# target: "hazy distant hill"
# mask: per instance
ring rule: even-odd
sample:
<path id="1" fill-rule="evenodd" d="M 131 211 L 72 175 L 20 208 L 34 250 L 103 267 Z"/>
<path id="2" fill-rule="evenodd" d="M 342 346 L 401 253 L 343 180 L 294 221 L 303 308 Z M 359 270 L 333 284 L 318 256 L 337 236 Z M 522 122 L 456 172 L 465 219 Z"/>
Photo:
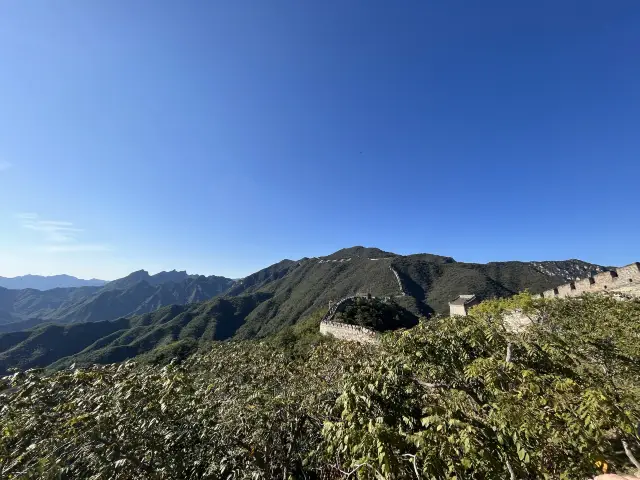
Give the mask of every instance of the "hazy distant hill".
<path id="1" fill-rule="evenodd" d="M 0 322 L 14 322 L 0 325 L 0 332 L 13 332 L 0 335 L 0 372 L 11 366 L 32 367 L 54 364 L 60 366 L 75 362 L 103 363 L 119 361 L 141 355 L 166 358 L 191 351 L 203 342 L 215 340 L 260 338 L 274 334 L 346 296 L 357 294 L 370 294 L 376 297 L 390 297 L 405 316 L 448 312 L 448 302 L 460 294 L 477 294 L 481 299 L 508 296 L 528 288 L 534 294 L 592 272 L 603 271 L 605 267 L 576 260 L 545 262 L 495 262 L 484 264 L 456 262 L 453 258 L 429 254 L 399 255 L 373 248 L 351 247 L 324 257 L 284 260 L 237 281 L 222 277 L 193 276 L 182 272 L 164 272 L 152 276 L 144 271 L 135 272 L 102 288 L 58 289 L 48 291 L 0 289 Z M 43 321 L 62 323 L 67 325 L 37 325 Z M 22 318 L 22 323 L 15 323 L 15 316 Z M 32 331 L 16 331 L 36 326 Z"/>
<path id="2" fill-rule="evenodd" d="M 119 289 L 121 290 L 129 288 L 140 282 L 145 282 L 152 286 L 156 286 L 165 283 L 178 283 L 191 278 L 196 278 L 200 275 L 190 275 L 185 271 L 178 271 L 174 270 L 167 272 L 160 272 L 154 275 L 150 275 L 146 270 L 140 270 L 139 271 L 133 272 L 127 276 L 108 283 L 109 284 L 104 288 L 112 290 Z"/>
<path id="3" fill-rule="evenodd" d="M 10 278 L 4 277 L 0 277 L 0 287 L 11 289 L 28 289 L 47 290 L 57 288 L 71 288 L 87 286 L 104 286 L 107 282 L 103 280 L 95 279 L 86 280 L 67 275 L 44 276 L 32 275 L 27 275 Z"/>

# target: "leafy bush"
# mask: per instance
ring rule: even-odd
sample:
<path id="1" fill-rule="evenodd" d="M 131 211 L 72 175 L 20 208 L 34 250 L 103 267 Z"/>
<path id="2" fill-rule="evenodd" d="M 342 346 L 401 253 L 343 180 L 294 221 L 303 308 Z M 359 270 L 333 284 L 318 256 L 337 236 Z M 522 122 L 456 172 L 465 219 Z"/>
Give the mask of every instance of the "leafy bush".
<path id="1" fill-rule="evenodd" d="M 273 341 L 212 343 L 209 351 L 163 366 L 130 363 L 84 368 L 71 368 L 51 374 L 36 370 L 15 374 L 0 381 L 0 478 L 229 479 L 431 478 L 436 479 L 538 478 L 559 479 L 589 478 L 598 472 L 631 470 L 631 456 L 638 456 L 640 408 L 640 301 L 621 301 L 603 296 L 540 302 L 523 296 L 531 315 L 541 320 L 519 334 L 510 331 L 501 319 L 506 305 L 488 302 L 468 317 L 435 318 L 403 332 L 386 334 L 380 347 L 336 341 L 307 341 L 313 332 L 300 326 Z M 307 342 L 305 348 L 295 349 L 296 342 Z"/>
<path id="2" fill-rule="evenodd" d="M 597 465 L 609 469 L 624 469 L 630 465 L 623 446 L 638 445 L 637 427 L 640 417 L 640 304 L 638 300 L 623 302 L 602 296 L 559 301 L 535 301 L 523 294 L 512 305 L 524 306 L 545 321 L 533 325 L 523 334 L 510 333 L 499 317 L 505 306 L 504 301 L 488 302 L 472 316 L 434 319 L 402 334 L 387 337 L 384 354 L 347 378 L 339 402 L 343 412 L 341 421 L 325 425 L 325 436 L 333 452 L 340 456 L 343 470 L 357 470 L 362 478 L 408 478 L 414 475 L 428 478 L 585 478 L 594 473 Z"/>

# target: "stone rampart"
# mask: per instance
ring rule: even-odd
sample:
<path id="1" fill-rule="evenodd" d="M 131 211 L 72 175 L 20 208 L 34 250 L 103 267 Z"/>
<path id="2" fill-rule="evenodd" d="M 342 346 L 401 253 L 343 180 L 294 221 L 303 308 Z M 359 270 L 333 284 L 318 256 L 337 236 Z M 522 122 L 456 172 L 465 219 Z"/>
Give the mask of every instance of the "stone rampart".
<path id="1" fill-rule="evenodd" d="M 406 295 L 404 290 L 403 285 L 398 272 L 391 266 L 390 265 L 390 269 L 394 275 L 399 286 L 401 294 L 401 296 L 405 296 Z"/>
<path id="2" fill-rule="evenodd" d="M 375 299 L 376 297 L 366 294 L 358 294 L 346 297 L 331 305 L 328 311 L 323 318 L 320 324 L 320 333 L 324 335 L 330 335 L 342 340 L 354 341 L 364 343 L 376 343 L 378 340 L 378 334 L 376 331 L 360 326 L 334 322 L 332 320 L 337 312 L 342 310 L 347 304 L 359 298 Z"/>
<path id="3" fill-rule="evenodd" d="M 545 291 L 541 296 L 545 298 L 563 298 L 580 295 L 584 293 L 593 292 L 601 292 L 610 291 L 624 293 L 628 293 L 634 295 L 640 295 L 640 263 L 636 262 L 635 263 L 609 271 L 599 273 L 593 276 L 582 279 Z"/>
<path id="4" fill-rule="evenodd" d="M 330 321 L 328 320 L 333 317 L 340 307 L 353 300 L 357 298 L 377 298 L 368 294 L 357 294 L 351 296 L 345 297 L 341 299 L 337 302 L 332 304 L 322 320 L 322 322 Z"/>
<path id="5" fill-rule="evenodd" d="M 374 331 L 364 327 L 328 321 L 322 321 L 320 325 L 320 333 L 324 335 L 330 335 L 342 340 L 353 341 L 364 343 L 378 343 L 378 334 Z"/>

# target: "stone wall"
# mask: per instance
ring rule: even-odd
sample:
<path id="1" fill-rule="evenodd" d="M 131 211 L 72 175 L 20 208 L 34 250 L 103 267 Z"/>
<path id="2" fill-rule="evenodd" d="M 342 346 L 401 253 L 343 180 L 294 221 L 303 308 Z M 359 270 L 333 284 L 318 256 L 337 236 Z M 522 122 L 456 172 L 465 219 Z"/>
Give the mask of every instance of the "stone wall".
<path id="1" fill-rule="evenodd" d="M 592 276 L 562 285 L 556 288 L 545 291 L 541 296 L 545 298 L 562 298 L 578 296 L 584 293 L 611 292 L 629 294 L 635 296 L 640 296 L 640 263 L 635 263 L 606 272 L 602 272 Z M 532 323 L 533 319 L 518 309 L 507 313 L 504 317 L 505 325 L 512 330 L 519 331 L 528 325 Z"/>
<path id="2" fill-rule="evenodd" d="M 358 298 L 362 298 L 375 299 L 376 297 L 369 295 L 357 294 L 355 295 L 346 297 L 331 305 L 327 313 L 322 320 L 320 324 L 320 333 L 323 335 L 330 335 L 341 340 L 354 341 L 362 343 L 376 343 L 378 340 L 378 333 L 365 327 L 358 326 L 330 321 L 337 312 L 343 310 L 346 305 L 354 301 Z"/>
<path id="3" fill-rule="evenodd" d="M 457 315 L 462 316 L 466 316 L 467 314 L 467 308 L 463 305 L 450 305 L 450 316 Z"/>
<path id="4" fill-rule="evenodd" d="M 320 333 L 324 335 L 330 335 L 338 339 L 363 343 L 378 343 L 378 334 L 374 331 L 364 327 L 328 321 L 322 321 L 320 325 Z"/>
<path id="5" fill-rule="evenodd" d="M 397 271 L 391 266 L 390 265 L 390 269 L 394 275 L 396 279 L 400 289 L 400 294 L 401 296 L 405 296 L 406 295 L 404 289 L 399 275 Z"/>
<path id="6" fill-rule="evenodd" d="M 636 262 L 610 271 L 598 273 L 594 276 L 581 279 L 575 281 L 544 292 L 541 296 L 545 298 L 562 298 L 580 295 L 589 292 L 601 292 L 610 291 L 624 293 L 628 293 L 634 295 L 640 295 L 640 263 Z"/>
<path id="7" fill-rule="evenodd" d="M 323 318 L 321 322 L 326 322 L 335 315 L 336 312 L 348 303 L 358 298 L 368 298 L 373 299 L 377 298 L 368 294 L 357 294 L 351 296 L 345 297 L 335 303 L 331 304 L 330 308 Z"/>

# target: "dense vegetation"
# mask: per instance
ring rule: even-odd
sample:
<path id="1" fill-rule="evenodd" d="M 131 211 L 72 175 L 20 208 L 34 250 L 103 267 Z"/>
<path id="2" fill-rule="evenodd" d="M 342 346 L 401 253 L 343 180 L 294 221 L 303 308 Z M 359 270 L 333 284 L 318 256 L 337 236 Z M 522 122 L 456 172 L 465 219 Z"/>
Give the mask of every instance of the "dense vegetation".
<path id="1" fill-rule="evenodd" d="M 335 313 L 333 321 L 341 323 L 366 327 L 378 331 L 396 330 L 402 328 L 408 328 L 414 326 L 418 323 L 418 318 L 410 311 L 397 304 L 394 299 L 383 300 L 379 299 L 356 298 L 346 304 L 342 309 Z"/>
<path id="2" fill-rule="evenodd" d="M 471 316 L 425 320 L 412 329 L 385 334 L 379 347 L 327 340 L 317 337 L 318 316 L 285 329 L 267 341 L 211 343 L 207 350 L 164 366 L 135 363 L 81 368 L 74 366 L 55 373 L 33 370 L 3 378 L 0 388 L 0 478 L 288 479 L 387 478 L 477 479 L 500 478 L 584 479 L 603 471 L 630 471 L 640 446 L 640 300 L 621 301 L 603 296 L 586 296 L 580 299 L 538 301 L 522 295 L 514 300 L 485 302 Z M 505 327 L 502 313 L 518 305 L 536 322 L 527 329 L 516 333 Z"/>
<path id="3" fill-rule="evenodd" d="M 268 294 L 257 294 L 215 299 L 207 302 L 190 305 L 172 305 L 143 315 L 111 321 L 79 323 L 68 325 L 42 325 L 30 331 L 8 333 L 0 336 L 0 375 L 11 367 L 27 368 L 51 366 L 57 368 L 73 364 L 111 363 L 123 361 L 147 353 L 154 357 L 165 357 L 175 355 L 184 355 L 199 348 L 201 344 L 216 340 L 225 340 L 233 336 L 243 323 L 246 316 L 268 298 Z"/>

